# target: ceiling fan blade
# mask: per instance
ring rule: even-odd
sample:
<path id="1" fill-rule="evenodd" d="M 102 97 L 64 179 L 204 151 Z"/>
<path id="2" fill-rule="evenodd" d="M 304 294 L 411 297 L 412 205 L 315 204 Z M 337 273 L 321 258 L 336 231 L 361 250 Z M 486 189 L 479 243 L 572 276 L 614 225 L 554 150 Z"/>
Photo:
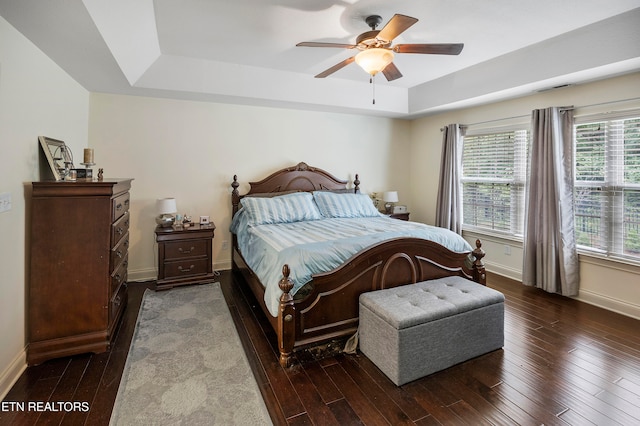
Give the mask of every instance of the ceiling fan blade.
<path id="1" fill-rule="evenodd" d="M 418 21 L 418 19 L 404 15 L 400 14 L 395 14 L 383 28 L 376 37 L 377 39 L 386 41 L 390 42 L 400 34 L 406 30 Z"/>
<path id="2" fill-rule="evenodd" d="M 399 44 L 394 46 L 392 50 L 397 53 L 407 53 L 430 54 L 458 55 L 462 50 L 465 44 L 461 43 L 455 44 Z"/>
<path id="3" fill-rule="evenodd" d="M 297 44 L 296 45 L 296 46 L 301 47 L 323 47 L 338 48 L 342 48 L 351 49 L 356 47 L 356 45 L 350 44 L 331 43 L 319 42 L 301 42 Z"/>
<path id="4" fill-rule="evenodd" d="M 392 81 L 396 79 L 401 78 L 403 75 L 395 65 L 392 61 L 382 70 L 382 72 L 388 81 Z"/>
<path id="5" fill-rule="evenodd" d="M 348 58 L 341 62 L 335 65 L 315 76 L 315 78 L 324 78 L 330 75 L 348 65 L 354 62 L 355 58 L 355 56 Z"/>

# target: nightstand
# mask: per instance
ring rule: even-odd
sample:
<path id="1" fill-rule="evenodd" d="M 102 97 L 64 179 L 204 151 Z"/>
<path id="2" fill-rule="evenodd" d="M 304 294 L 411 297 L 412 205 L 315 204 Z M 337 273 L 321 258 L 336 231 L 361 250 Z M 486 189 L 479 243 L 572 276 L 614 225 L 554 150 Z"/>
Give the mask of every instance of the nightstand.
<path id="1" fill-rule="evenodd" d="M 158 248 L 158 278 L 156 284 L 156 290 L 162 290 L 184 285 L 208 283 L 214 281 L 214 276 L 212 264 L 212 242 L 215 228 L 214 224 L 206 225 L 194 224 L 188 227 L 157 227 L 155 231 Z"/>
<path id="2" fill-rule="evenodd" d="M 406 213 L 399 213 L 389 214 L 388 216 L 392 218 L 401 220 L 408 221 L 410 213 L 408 212 L 404 212 Z"/>

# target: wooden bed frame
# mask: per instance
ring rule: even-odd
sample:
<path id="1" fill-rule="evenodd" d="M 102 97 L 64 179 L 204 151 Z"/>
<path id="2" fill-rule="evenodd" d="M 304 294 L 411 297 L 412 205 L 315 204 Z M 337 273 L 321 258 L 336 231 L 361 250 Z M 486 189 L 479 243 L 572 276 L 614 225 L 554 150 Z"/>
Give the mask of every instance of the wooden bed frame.
<path id="1" fill-rule="evenodd" d="M 475 260 L 469 263 L 468 253 L 455 253 L 434 242 L 415 238 L 398 238 L 379 243 L 355 255 L 344 264 L 329 272 L 313 275 L 311 292 L 302 299 L 294 299 L 290 292 L 294 285 L 289 278 L 289 265 L 283 265 L 283 276 L 278 285 L 283 290 L 277 318 L 271 315 L 264 301 L 264 286 L 246 263 L 237 246 L 237 238 L 233 234 L 232 270 L 241 274 L 257 299 L 277 334 L 281 366 L 286 367 L 291 366 L 291 356 L 294 349 L 354 334 L 357 330 L 359 311 L 358 298 L 361 293 L 455 275 L 471 279 L 481 284 L 486 285 L 485 269 L 482 260 L 484 255 L 479 239 L 472 253 Z M 250 182 L 250 190 L 244 195 L 239 194 L 237 176 L 233 177 L 232 194 L 233 215 L 238 211 L 241 198 L 247 195 L 273 196 L 292 191 L 332 190 L 344 192 L 358 192 L 360 183 L 356 174 L 353 188 L 347 189 L 347 181 L 340 180 L 323 170 L 300 163 L 295 166 L 277 171 L 259 182 Z"/>

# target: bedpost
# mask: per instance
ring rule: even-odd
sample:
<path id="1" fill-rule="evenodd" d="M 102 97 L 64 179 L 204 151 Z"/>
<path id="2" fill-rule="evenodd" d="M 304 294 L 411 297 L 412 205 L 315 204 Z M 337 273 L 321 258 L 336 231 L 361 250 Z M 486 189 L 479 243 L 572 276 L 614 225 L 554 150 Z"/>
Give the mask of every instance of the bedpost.
<path id="1" fill-rule="evenodd" d="M 278 324 L 278 346 L 280 353 L 279 363 L 284 368 L 291 366 L 291 357 L 295 341 L 295 308 L 293 298 L 290 292 L 293 287 L 293 281 L 289 278 L 290 270 L 289 266 L 285 264 L 282 269 L 283 277 L 278 284 L 283 293 L 280 298 L 280 303 L 278 316 L 277 320 Z"/>
<path id="2" fill-rule="evenodd" d="M 486 285 L 486 273 L 484 264 L 482 259 L 485 255 L 485 251 L 481 248 L 482 244 L 478 238 L 476 241 L 476 248 L 471 252 L 474 258 L 473 267 L 473 280 L 483 285 Z"/>
<path id="3" fill-rule="evenodd" d="M 231 185 L 233 189 L 232 192 L 232 196 L 233 216 L 238 210 L 238 209 L 240 198 L 238 190 L 239 184 L 237 180 L 237 175 L 233 175 L 233 181 Z"/>
<path id="4" fill-rule="evenodd" d="M 354 192 L 356 193 L 360 193 L 359 184 L 360 186 L 359 175 L 357 174 L 355 175 L 354 186 Z"/>

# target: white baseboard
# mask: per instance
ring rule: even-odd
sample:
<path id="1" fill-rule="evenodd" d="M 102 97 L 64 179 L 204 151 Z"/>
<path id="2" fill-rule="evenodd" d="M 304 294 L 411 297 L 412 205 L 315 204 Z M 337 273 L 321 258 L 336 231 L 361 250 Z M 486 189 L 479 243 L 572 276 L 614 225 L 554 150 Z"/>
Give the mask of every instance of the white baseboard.
<path id="1" fill-rule="evenodd" d="M 609 297 L 601 294 L 586 290 L 581 289 L 578 296 L 573 299 L 586 303 L 627 316 L 640 320 L 640 306 L 621 300 Z M 485 262 L 485 266 L 487 271 L 522 282 L 522 273 L 521 271 L 506 267 L 504 265 L 494 264 L 490 262 Z"/>
<path id="2" fill-rule="evenodd" d="M 0 376 L 0 400 L 3 400 L 12 387 L 27 367 L 26 360 L 26 351 L 23 349 L 5 369 Z"/>
<path id="3" fill-rule="evenodd" d="M 520 270 L 503 265 L 498 264 L 488 261 L 484 261 L 485 265 L 485 269 L 490 272 L 518 281 L 522 281 L 522 273 Z"/>
<path id="4" fill-rule="evenodd" d="M 144 269 L 139 269 L 135 270 L 129 269 L 127 274 L 128 278 L 127 281 L 132 282 L 139 282 L 155 280 L 157 279 L 157 268 L 146 268 Z"/>
<path id="5" fill-rule="evenodd" d="M 214 262 L 213 266 L 214 270 L 219 270 L 217 271 L 225 270 L 229 270 L 233 267 L 232 266 L 231 260 L 225 260 L 227 261 L 215 262 Z"/>
<path id="6" fill-rule="evenodd" d="M 613 298 L 589 291 L 580 289 L 578 296 L 574 299 L 605 309 L 627 316 L 637 319 L 640 319 L 640 306 L 628 302 Z"/>

